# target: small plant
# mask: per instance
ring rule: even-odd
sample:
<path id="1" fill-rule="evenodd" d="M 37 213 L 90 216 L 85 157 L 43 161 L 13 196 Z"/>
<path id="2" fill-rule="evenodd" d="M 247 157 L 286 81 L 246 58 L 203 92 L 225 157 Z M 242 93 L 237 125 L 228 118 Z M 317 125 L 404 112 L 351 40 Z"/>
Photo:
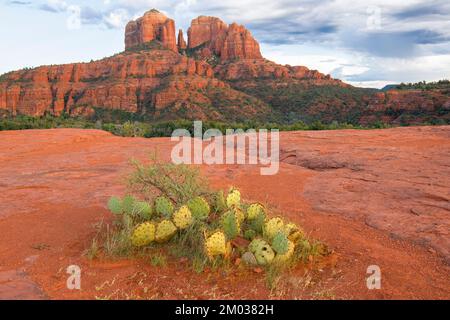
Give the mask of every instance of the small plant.
<path id="1" fill-rule="evenodd" d="M 161 253 L 156 253 L 158 254 L 153 254 L 150 259 L 150 262 L 152 266 L 157 267 L 165 267 L 167 264 L 167 260 L 166 256 Z"/>
<path id="2" fill-rule="evenodd" d="M 230 259 L 243 259 L 248 263 L 266 268 L 269 281 L 271 286 L 275 283 L 279 273 L 300 261 L 308 262 L 314 257 L 327 254 L 327 249 L 323 244 L 307 239 L 302 231 L 296 224 L 286 221 L 280 217 L 270 217 L 267 209 L 261 203 L 247 204 L 241 199 L 241 192 L 236 188 L 231 188 L 225 196 L 223 191 L 213 192 L 209 190 L 196 169 L 181 165 L 165 164 L 155 161 L 149 166 L 134 162 L 136 170 L 129 179 L 130 193 L 123 198 L 113 197 L 108 201 L 108 207 L 116 217 L 115 227 L 107 230 L 106 241 L 104 247 L 108 255 L 116 256 L 129 256 L 133 254 L 149 254 L 164 247 L 174 256 L 191 260 L 193 271 L 200 272 L 208 265 L 213 270 L 231 266 Z M 160 266 L 166 263 L 164 258 L 159 254 L 150 255 L 151 265 Z M 247 247 L 245 238 L 251 242 Z M 244 243 L 244 247 L 237 244 Z"/>

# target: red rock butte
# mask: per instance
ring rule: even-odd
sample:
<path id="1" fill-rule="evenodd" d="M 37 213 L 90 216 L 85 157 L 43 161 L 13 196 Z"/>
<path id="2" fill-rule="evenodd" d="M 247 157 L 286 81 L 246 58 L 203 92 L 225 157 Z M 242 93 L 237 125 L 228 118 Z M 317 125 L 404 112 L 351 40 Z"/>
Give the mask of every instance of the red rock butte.
<path id="1" fill-rule="evenodd" d="M 188 45 L 190 49 L 194 49 L 204 45 L 206 50 L 219 56 L 222 60 L 245 59 L 262 59 L 259 45 L 250 32 L 243 26 L 234 23 L 229 26 L 218 18 L 214 17 L 201 16 L 191 22 L 191 26 L 188 31 Z M 208 51 L 204 51 L 207 55 Z"/>
<path id="2" fill-rule="evenodd" d="M 224 22 L 218 18 L 214 17 L 200 16 L 192 21 L 191 26 L 188 31 L 188 45 L 189 49 L 195 49 L 202 46 L 202 56 L 207 57 L 213 54 L 218 55 L 222 61 L 238 59 L 263 59 L 258 42 L 253 37 L 251 33 L 244 26 L 234 23 L 229 26 Z M 160 41 L 165 47 L 176 52 L 187 48 L 181 28 L 179 31 L 178 38 L 176 38 L 175 31 L 175 22 L 156 9 L 152 9 L 146 13 L 140 18 L 127 24 L 125 32 L 125 48 L 128 49 L 156 40 Z"/>
<path id="3" fill-rule="evenodd" d="M 177 51 L 177 47 L 175 35 L 175 24 L 174 20 L 170 19 L 163 14 L 156 10 L 152 9 L 144 14 L 144 16 L 134 21 L 131 21 L 127 24 L 125 32 L 125 47 L 128 49 L 141 44 L 156 40 L 160 41 L 165 47 L 174 51 Z"/>
<path id="4" fill-rule="evenodd" d="M 449 121 L 450 100 L 446 90 L 425 91 L 411 90 L 382 92 L 373 90 L 353 87 L 329 76 L 303 66 L 280 65 L 263 58 L 258 42 L 244 26 L 233 23 L 229 25 L 215 17 L 201 16 L 193 20 L 187 32 L 187 42 L 181 29 L 176 36 L 176 22 L 153 8 L 138 19 L 127 24 L 125 32 L 125 52 L 96 61 L 29 68 L 0 75 L 0 117 L 21 115 L 40 116 L 47 114 L 92 117 L 99 109 L 108 111 L 115 110 L 138 114 L 153 121 L 182 119 L 195 120 L 210 120 L 230 122 L 253 120 L 262 122 L 275 121 L 282 123 L 297 120 L 332 122 L 332 121 L 371 124 L 378 122 L 415 124 L 439 120 Z"/>

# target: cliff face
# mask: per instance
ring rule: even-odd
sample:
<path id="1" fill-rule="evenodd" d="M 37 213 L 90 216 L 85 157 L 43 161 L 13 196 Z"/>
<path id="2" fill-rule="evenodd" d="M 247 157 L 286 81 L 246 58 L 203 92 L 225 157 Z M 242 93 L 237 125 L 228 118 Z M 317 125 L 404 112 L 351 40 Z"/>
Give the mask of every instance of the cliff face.
<path id="1" fill-rule="evenodd" d="M 125 32 L 125 45 L 126 49 L 155 40 L 159 41 L 167 48 L 176 52 L 177 52 L 177 45 L 175 37 L 175 24 L 174 20 L 168 18 L 163 14 L 154 9 L 144 14 L 145 15 L 135 21 L 131 21 L 127 24 Z"/>
<path id="2" fill-rule="evenodd" d="M 245 27 L 238 25 L 234 23 L 229 26 L 219 19 L 214 17 L 208 17 L 202 16 L 193 20 L 188 31 L 189 43 L 189 48 L 194 49 L 203 46 L 202 50 L 203 56 L 207 56 L 214 54 L 220 57 L 221 61 L 240 59 L 262 59 L 259 44 Z"/>
<path id="3" fill-rule="evenodd" d="M 263 58 L 260 52 L 259 45 L 248 30 L 236 24 L 227 25 L 218 18 L 203 16 L 193 20 L 188 32 L 187 45 L 181 29 L 176 42 L 175 22 L 154 9 L 127 25 L 125 37 L 126 52 L 94 62 L 41 67 L 13 72 L 0 76 L 0 114 L 41 116 L 48 113 L 55 115 L 64 114 L 90 116 L 99 108 L 107 110 L 119 110 L 143 115 L 150 120 L 171 119 L 185 119 L 239 121 L 251 119 L 265 121 L 323 120 L 369 124 L 377 121 L 414 123 L 440 119 L 449 122 L 450 90 L 420 91 L 409 90 L 384 92 L 355 88 L 321 73 L 301 66 L 282 66 Z"/>

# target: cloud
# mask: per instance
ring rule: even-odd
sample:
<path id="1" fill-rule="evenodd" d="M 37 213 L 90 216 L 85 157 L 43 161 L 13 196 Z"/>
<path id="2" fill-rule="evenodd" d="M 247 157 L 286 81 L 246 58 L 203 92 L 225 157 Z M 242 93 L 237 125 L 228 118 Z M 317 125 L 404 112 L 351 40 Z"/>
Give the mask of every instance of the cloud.
<path id="1" fill-rule="evenodd" d="M 61 0 L 49 0 L 39 6 L 39 9 L 42 10 L 55 13 L 64 12 L 69 8 L 69 6 L 65 1 Z"/>
<path id="2" fill-rule="evenodd" d="M 80 20 L 82 24 L 102 28 L 123 30 L 125 23 L 152 8 L 156 8 L 176 20 L 177 26 L 186 29 L 192 19 L 200 15 L 210 15 L 219 17 L 228 23 L 235 22 L 246 25 L 261 44 L 269 58 L 282 62 L 306 65 L 349 81 L 379 83 L 386 81 L 403 81 L 409 75 L 412 81 L 422 76 L 427 80 L 450 77 L 450 64 L 445 66 L 443 57 L 450 54 L 450 2 L 446 0 L 367 0 L 363 2 L 357 2 L 353 0 L 235 0 L 222 1 L 198 0 L 97 0 L 88 1 L 51 0 L 39 2 L 34 6 L 41 10 L 67 15 L 68 6 L 74 3 L 80 3 Z M 12 6 L 14 2 L 26 4 L 26 0 L 9 1 Z M 393 63 L 402 68 L 386 68 Z M 431 58 L 438 59 L 439 63 L 434 62 Z M 436 68 L 433 72 L 426 70 Z M 418 66 L 419 61 L 424 66 Z"/>
<path id="3" fill-rule="evenodd" d="M 14 1 L 8 1 L 8 4 L 11 5 L 27 6 L 31 5 L 31 2 L 27 1 L 20 1 L 16 0 Z"/>

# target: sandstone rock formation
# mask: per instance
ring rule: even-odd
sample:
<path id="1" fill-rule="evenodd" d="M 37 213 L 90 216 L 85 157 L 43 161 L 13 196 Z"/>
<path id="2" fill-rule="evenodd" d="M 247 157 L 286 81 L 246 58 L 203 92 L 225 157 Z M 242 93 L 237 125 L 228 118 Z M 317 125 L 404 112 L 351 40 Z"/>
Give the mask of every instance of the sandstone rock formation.
<path id="1" fill-rule="evenodd" d="M 212 53 L 220 57 L 221 61 L 240 59 L 262 59 L 259 44 L 245 27 L 234 23 L 229 26 L 219 19 L 214 17 L 201 16 L 193 20 L 188 31 L 189 43 L 189 48 L 194 49 L 203 46 L 210 50 L 202 52 Z"/>
<path id="2" fill-rule="evenodd" d="M 184 35 L 182 29 L 180 29 L 179 32 L 178 36 L 177 45 L 179 50 L 185 50 L 187 48 L 187 44 L 184 38 Z"/>
<path id="3" fill-rule="evenodd" d="M 205 119 L 230 121 L 253 120 L 268 121 L 269 117 L 278 121 L 333 121 L 369 124 L 380 121 L 390 123 L 414 123 L 438 121 L 450 121 L 450 90 L 421 91 L 411 90 L 380 92 L 353 87 L 320 72 L 301 66 L 280 65 L 262 58 L 258 43 L 247 29 L 234 23 L 229 26 L 218 18 L 201 16 L 193 20 L 188 32 L 188 42 L 187 46 L 181 29 L 176 42 L 174 21 L 154 9 L 135 21 L 131 21 L 127 26 L 125 35 L 126 51 L 111 57 L 88 63 L 46 66 L 12 72 L 0 76 L 0 116 L 19 115 L 41 116 L 45 114 L 60 115 L 64 113 L 72 115 L 90 116 L 96 113 L 97 108 L 137 113 L 151 120 L 172 119 Z"/>
<path id="4" fill-rule="evenodd" d="M 135 21 L 131 21 L 127 24 L 125 32 L 125 45 L 126 49 L 155 40 L 159 41 L 170 50 L 177 51 L 177 46 L 175 36 L 175 24 L 174 20 L 170 19 L 158 11 L 154 9 L 145 13 L 144 16 Z"/>

